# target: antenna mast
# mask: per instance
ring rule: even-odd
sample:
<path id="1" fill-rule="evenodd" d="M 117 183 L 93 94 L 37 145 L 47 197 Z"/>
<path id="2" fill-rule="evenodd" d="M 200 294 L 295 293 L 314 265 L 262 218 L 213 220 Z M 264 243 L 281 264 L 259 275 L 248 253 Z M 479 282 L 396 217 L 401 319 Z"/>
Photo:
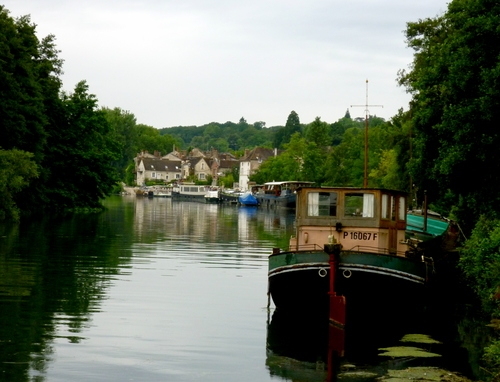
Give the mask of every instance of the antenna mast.
<path id="1" fill-rule="evenodd" d="M 366 79 L 366 98 L 365 105 L 351 105 L 351 107 L 365 107 L 365 124 L 364 159 L 364 174 L 363 187 L 366 188 L 368 187 L 368 131 L 369 107 L 383 107 L 383 105 L 368 105 L 368 79 Z"/>

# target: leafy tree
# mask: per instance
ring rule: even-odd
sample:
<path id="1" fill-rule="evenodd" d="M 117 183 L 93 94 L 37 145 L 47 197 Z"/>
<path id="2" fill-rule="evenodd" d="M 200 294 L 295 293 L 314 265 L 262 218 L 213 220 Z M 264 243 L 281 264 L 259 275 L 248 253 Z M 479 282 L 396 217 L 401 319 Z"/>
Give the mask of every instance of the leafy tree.
<path id="1" fill-rule="evenodd" d="M 132 160 L 140 149 L 138 146 L 138 130 L 136 124 L 136 117 L 131 113 L 118 108 L 111 109 L 107 108 L 102 108 L 104 114 L 111 128 L 111 133 L 115 142 L 119 145 L 121 154 L 117 161 L 114 162 L 114 166 L 122 179 L 124 178 L 126 169 L 130 164 Z"/>
<path id="2" fill-rule="evenodd" d="M 110 126 L 106 119 L 105 111 L 98 109 L 96 96 L 88 93 L 88 86 L 84 80 L 76 85 L 73 94 L 63 94 L 62 99 L 64 114 L 59 122 L 58 128 L 51 131 L 46 152 L 45 164 L 50 170 L 50 174 L 47 180 L 46 190 L 49 203 L 59 209 L 100 208 L 100 199 L 110 194 L 113 187 L 118 180 L 117 173 L 111 163 L 119 158 L 120 148 Z"/>
<path id="3" fill-rule="evenodd" d="M 341 177 L 333 177 L 343 181 L 341 184 L 332 184 L 331 181 L 327 181 L 328 185 L 345 186 L 353 186 L 360 187 L 363 185 L 364 169 L 364 133 L 362 129 L 357 127 L 354 127 L 347 130 L 344 134 L 341 144 L 334 148 L 330 155 L 332 155 L 336 158 L 332 158 L 333 162 L 340 161 L 338 164 L 342 169 L 346 169 L 346 172 L 342 171 Z M 334 168 L 333 170 L 330 171 L 336 171 Z"/>
<path id="4" fill-rule="evenodd" d="M 4 150 L 0 149 L 0 220 L 8 218 L 15 221 L 20 219 L 20 210 L 16 204 L 14 196 L 23 189 L 29 186 L 30 180 L 38 176 L 37 166 L 33 159 L 34 154 L 15 149 L 11 150 Z"/>
<path id="5" fill-rule="evenodd" d="M 168 134 L 160 134 L 159 130 L 147 125 L 141 124 L 136 125 L 137 133 L 136 152 L 146 150 L 151 153 L 157 150 L 164 154 L 171 152 L 173 150 L 174 144 L 178 146 L 178 142 L 175 138 Z"/>
<path id="6" fill-rule="evenodd" d="M 273 143 L 275 148 L 283 148 L 285 144 L 289 142 L 291 138 L 294 133 L 301 133 L 302 129 L 300 124 L 300 120 L 298 115 L 295 111 L 291 111 L 287 119 L 285 127 L 281 129 L 276 132 L 274 141 Z"/>
<path id="7" fill-rule="evenodd" d="M 377 187 L 393 189 L 400 189 L 401 186 L 399 172 L 400 174 L 399 162 L 398 164 L 396 150 L 391 149 L 381 151 L 381 156 L 380 161 L 378 167 L 370 171 L 369 176 L 372 181 L 372 185 L 375 185 Z"/>
<path id="8" fill-rule="evenodd" d="M 499 58 L 500 52 L 500 3 L 490 0 L 454 0 L 449 5 L 447 12 L 439 17 L 408 23 L 406 33 L 408 45 L 415 50 L 413 64 L 410 72 L 400 71 L 399 81 L 412 95 L 411 110 L 415 136 L 413 145 L 415 154 L 411 162 L 411 172 L 421 190 L 428 190 L 431 199 L 442 200 L 450 197 L 456 213 L 466 231 L 470 231 L 476 219 L 483 213 L 494 211 L 497 216 L 500 209 L 500 194 L 497 189 L 500 182 L 500 158 L 498 151 L 500 140 L 497 124 L 500 117 L 500 87 L 496 85 L 500 82 Z M 452 206 L 448 206 L 448 213 Z"/>
<path id="9" fill-rule="evenodd" d="M 478 221 L 471 235 L 460 252 L 460 258 L 459 265 L 474 290 L 481 300 L 484 310 L 497 316 L 500 306 L 498 298 L 495 298 L 500 291 L 500 220 L 489 218 L 483 215 Z"/>
<path id="10" fill-rule="evenodd" d="M 339 146 L 330 151 L 324 162 L 325 163 L 323 168 L 324 178 L 322 185 L 333 186 L 351 186 L 351 168 L 348 167 L 345 162 L 347 147 L 346 145 L 339 145 Z"/>
<path id="11" fill-rule="evenodd" d="M 313 122 L 306 126 L 304 134 L 307 140 L 316 144 L 316 146 L 321 147 L 329 146 L 331 141 L 331 136 L 330 127 L 328 123 L 321 121 L 320 117 L 316 117 Z"/>
<path id="12" fill-rule="evenodd" d="M 250 180 L 260 183 L 276 180 L 298 180 L 320 182 L 323 180 L 322 175 L 322 151 L 313 142 L 309 142 L 303 137 L 299 133 L 295 133 L 288 144 L 285 144 L 285 150 L 281 155 L 267 159 L 260 167 L 257 173 L 251 176 Z"/>
<path id="13" fill-rule="evenodd" d="M 346 117 L 342 118 L 335 122 L 331 126 L 331 132 L 332 136 L 331 143 L 333 146 L 337 146 L 342 142 L 343 136 L 346 130 L 352 127 L 356 127 L 360 128 L 362 127 L 359 122 L 356 122 L 350 118 L 350 114 L 346 113 Z"/>
<path id="14" fill-rule="evenodd" d="M 29 16 L 24 16 L 14 20 L 9 16 L 9 12 L 0 4 L 0 36 L 2 36 L 0 47 L 0 82 L 1 86 L 0 101 L 0 131 L 2 138 L 2 147 L 7 150 L 15 148 L 35 153 L 37 157 L 42 153 L 46 138 L 45 126 L 47 121 L 44 111 L 43 92 L 42 85 L 39 80 L 39 74 L 43 74 L 40 67 L 43 63 L 43 59 L 35 32 L 35 25 L 31 23 Z"/>

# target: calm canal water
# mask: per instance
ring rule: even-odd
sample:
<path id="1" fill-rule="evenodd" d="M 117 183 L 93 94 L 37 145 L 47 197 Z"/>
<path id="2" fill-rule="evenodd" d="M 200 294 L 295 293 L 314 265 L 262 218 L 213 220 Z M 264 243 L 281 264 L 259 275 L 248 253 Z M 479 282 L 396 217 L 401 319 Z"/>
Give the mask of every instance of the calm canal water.
<path id="1" fill-rule="evenodd" d="M 163 198 L 146 199 L 127 196 L 106 199 L 107 212 L 97 215 L 50 219 L 13 226 L 0 226 L 0 381 L 323 381 L 326 377 L 322 350 L 325 341 L 320 323 L 281 318 L 267 308 L 267 258 L 273 247 L 285 247 L 294 228 L 294 215 L 289 212 L 171 201 Z M 455 357 L 465 373 L 469 369 L 467 353 L 461 350 L 448 358 Z M 371 355 L 363 360 L 351 358 L 360 363 L 371 361 L 376 368 L 385 363 Z M 366 340 L 356 347 L 362 350 L 371 348 Z M 457 347 L 456 341 L 446 347 Z"/>

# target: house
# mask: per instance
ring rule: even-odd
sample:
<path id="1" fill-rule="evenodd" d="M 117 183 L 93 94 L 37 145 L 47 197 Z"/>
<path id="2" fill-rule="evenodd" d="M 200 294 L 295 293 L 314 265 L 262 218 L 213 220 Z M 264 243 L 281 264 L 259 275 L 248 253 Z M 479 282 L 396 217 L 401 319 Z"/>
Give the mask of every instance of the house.
<path id="1" fill-rule="evenodd" d="M 240 166 L 240 162 L 232 155 L 228 153 L 220 154 L 215 148 L 205 153 L 195 147 L 188 155 L 185 151 L 173 151 L 164 156 L 156 150 L 153 155 L 146 151 L 139 153 L 134 159 L 136 170 L 136 185 L 143 185 L 148 180 L 162 180 L 167 183 L 173 180 L 179 180 L 186 179 L 192 176 L 201 181 L 207 180 L 211 176 L 215 183 L 218 177 L 232 171 L 233 168 Z"/>
<path id="2" fill-rule="evenodd" d="M 161 157 L 157 151 L 154 156 L 146 152 L 142 152 L 134 158 L 136 170 L 136 184 L 142 186 L 149 180 L 160 180 L 166 183 L 168 183 L 174 180 L 181 179 L 182 175 L 182 162 L 178 159 L 169 159 L 166 157 Z"/>
<path id="3" fill-rule="evenodd" d="M 208 177 L 212 175 L 211 171 L 211 167 L 209 163 L 210 161 L 203 157 L 197 157 L 189 159 L 190 166 L 191 172 L 190 170 L 190 175 L 194 175 L 197 179 L 201 181 L 205 181 Z"/>
<path id="4" fill-rule="evenodd" d="M 269 158 L 278 154 L 277 149 L 270 149 L 257 147 L 252 150 L 245 150 L 245 154 L 240 160 L 239 186 L 241 190 L 247 190 L 250 176 L 255 173 L 263 162 Z"/>

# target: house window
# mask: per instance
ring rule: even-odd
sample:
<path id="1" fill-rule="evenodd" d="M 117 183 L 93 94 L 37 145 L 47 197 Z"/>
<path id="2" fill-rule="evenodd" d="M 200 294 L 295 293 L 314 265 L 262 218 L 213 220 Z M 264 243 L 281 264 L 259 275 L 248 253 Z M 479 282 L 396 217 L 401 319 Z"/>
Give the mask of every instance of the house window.
<path id="1" fill-rule="evenodd" d="M 374 194 L 368 193 L 364 194 L 360 193 L 345 193 L 344 216 L 354 216 L 359 217 L 370 218 L 374 217 Z"/>
<path id="2" fill-rule="evenodd" d="M 204 170 L 204 163 L 202 163 L 201 166 L 201 170 Z"/>
<path id="3" fill-rule="evenodd" d="M 308 198 L 308 216 L 336 216 L 337 200 L 337 192 L 311 192 L 307 194 Z"/>
<path id="4" fill-rule="evenodd" d="M 200 173 L 199 175 L 199 179 L 202 180 L 206 179 L 205 178 L 205 174 L 204 173 Z"/>
<path id="5" fill-rule="evenodd" d="M 156 178 L 156 173 L 154 172 L 152 172 L 152 176 L 151 174 L 152 178 Z"/>
<path id="6" fill-rule="evenodd" d="M 176 179 L 180 179 L 180 174 L 176 174 L 175 178 L 176 176 Z"/>

